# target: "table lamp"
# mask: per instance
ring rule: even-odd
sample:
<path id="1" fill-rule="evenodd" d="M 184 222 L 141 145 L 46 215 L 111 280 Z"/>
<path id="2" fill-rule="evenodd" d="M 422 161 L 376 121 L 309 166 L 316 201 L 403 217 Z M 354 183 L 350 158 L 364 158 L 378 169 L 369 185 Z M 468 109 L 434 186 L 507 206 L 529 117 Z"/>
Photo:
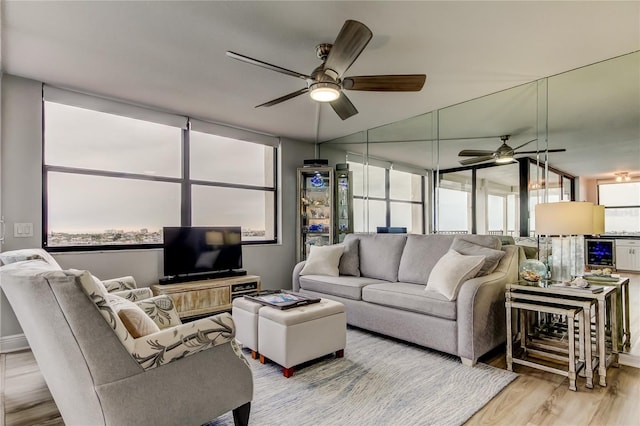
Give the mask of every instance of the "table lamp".
<path id="1" fill-rule="evenodd" d="M 605 233 L 605 206 L 601 205 L 594 205 L 593 228 L 592 235 L 601 235 Z"/>
<path id="2" fill-rule="evenodd" d="M 538 235 L 544 235 L 552 237 L 551 278 L 562 282 L 571 281 L 573 276 L 580 276 L 584 274 L 584 240 L 583 236 L 593 234 L 596 211 L 592 202 L 563 202 L 543 203 L 535 205 L 535 230 Z"/>

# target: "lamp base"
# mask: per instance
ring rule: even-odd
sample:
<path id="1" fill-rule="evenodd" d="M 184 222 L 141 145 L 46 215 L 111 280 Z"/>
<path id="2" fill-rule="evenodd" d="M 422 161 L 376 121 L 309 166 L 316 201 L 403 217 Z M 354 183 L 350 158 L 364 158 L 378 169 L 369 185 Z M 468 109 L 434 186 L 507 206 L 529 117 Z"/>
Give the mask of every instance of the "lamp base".
<path id="1" fill-rule="evenodd" d="M 552 238 L 552 255 L 551 278 L 556 281 L 567 282 L 571 281 L 574 277 L 583 275 L 585 262 L 584 257 L 584 236 L 570 236 L 566 237 Z"/>

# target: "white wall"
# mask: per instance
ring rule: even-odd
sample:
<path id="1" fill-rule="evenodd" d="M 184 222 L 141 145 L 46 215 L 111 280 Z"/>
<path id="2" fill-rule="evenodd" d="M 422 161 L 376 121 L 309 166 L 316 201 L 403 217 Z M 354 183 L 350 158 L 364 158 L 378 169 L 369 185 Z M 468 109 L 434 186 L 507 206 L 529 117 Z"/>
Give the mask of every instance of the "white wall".
<path id="1" fill-rule="evenodd" d="M 4 74 L 2 82 L 2 141 L 0 157 L 1 163 L 1 207 L 7 226 L 7 239 L 2 251 L 33 247 L 42 247 L 42 137 L 41 82 Z M 280 237 L 279 244 L 247 246 L 243 248 L 244 267 L 249 273 L 261 276 L 264 289 L 291 288 L 291 273 L 295 263 L 296 167 L 301 166 L 304 158 L 313 158 L 314 145 L 290 140 L 283 140 L 279 151 L 281 168 L 279 174 L 280 220 L 278 224 Z M 141 287 L 157 283 L 162 274 L 162 249 L 149 250 L 136 250 L 89 252 L 55 253 L 54 256 L 63 268 L 87 269 L 99 277 L 105 279 L 132 274 Z M 0 338 L 22 333 L 14 314 L 4 297 L 0 292 Z M 30 238 L 13 238 L 13 226 L 14 222 L 31 222 L 34 226 L 34 236 Z"/>

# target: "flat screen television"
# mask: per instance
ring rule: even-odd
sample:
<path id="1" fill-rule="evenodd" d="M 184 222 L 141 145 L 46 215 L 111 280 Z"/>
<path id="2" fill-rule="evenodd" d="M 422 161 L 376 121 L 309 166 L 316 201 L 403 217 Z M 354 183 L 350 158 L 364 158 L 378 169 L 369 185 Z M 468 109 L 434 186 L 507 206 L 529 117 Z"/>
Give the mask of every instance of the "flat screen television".
<path id="1" fill-rule="evenodd" d="M 206 275 L 208 273 L 222 273 L 242 269 L 242 256 L 241 227 L 237 226 L 227 227 L 163 227 L 164 249 L 164 276 Z"/>

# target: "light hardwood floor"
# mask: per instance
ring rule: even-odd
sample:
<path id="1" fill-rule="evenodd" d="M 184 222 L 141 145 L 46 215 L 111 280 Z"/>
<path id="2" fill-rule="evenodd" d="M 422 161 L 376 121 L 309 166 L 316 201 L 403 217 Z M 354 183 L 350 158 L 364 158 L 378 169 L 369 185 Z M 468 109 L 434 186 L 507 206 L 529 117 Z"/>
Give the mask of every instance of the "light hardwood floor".
<path id="1" fill-rule="evenodd" d="M 519 377 L 470 419 L 466 425 L 622 425 L 640 425 L 640 369 L 624 366 L 608 369 L 606 388 L 597 385 L 591 390 L 585 387 L 583 378 L 578 378 L 578 392 L 568 390 L 568 380 L 563 377 L 522 366 L 515 366 Z M 26 350 L 7 354 L 0 354 L 0 426 L 35 425 L 63 425 L 60 416 L 31 352 Z M 631 310 L 633 352 L 637 357 L 640 338 L 640 313 L 637 308 Z M 640 307 L 640 275 L 634 275 L 631 284 L 631 307 Z M 506 368 L 504 351 L 497 351 L 481 361 L 498 368 Z"/>

